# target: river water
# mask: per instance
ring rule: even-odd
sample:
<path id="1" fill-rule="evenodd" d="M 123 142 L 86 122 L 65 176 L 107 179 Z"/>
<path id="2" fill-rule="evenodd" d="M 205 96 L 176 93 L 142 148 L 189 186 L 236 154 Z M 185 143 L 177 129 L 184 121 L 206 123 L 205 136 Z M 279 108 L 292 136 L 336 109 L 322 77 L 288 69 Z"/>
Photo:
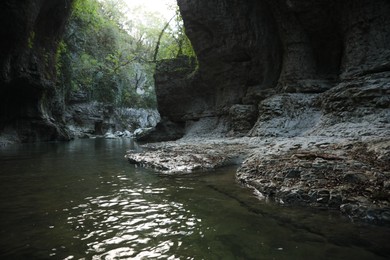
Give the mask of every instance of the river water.
<path id="1" fill-rule="evenodd" d="M 78 140 L 67 143 L 48 143 L 12 146 L 0 149 L 0 259 L 221 259 L 390 259 L 390 234 L 388 228 L 352 222 L 335 212 L 283 207 L 259 201 L 250 189 L 242 187 L 235 182 L 233 168 L 226 168 L 211 173 L 176 176 L 166 176 L 131 165 L 123 158 L 125 151 L 137 145 L 127 139 L 108 140 L 97 139 L 93 140 Z"/>

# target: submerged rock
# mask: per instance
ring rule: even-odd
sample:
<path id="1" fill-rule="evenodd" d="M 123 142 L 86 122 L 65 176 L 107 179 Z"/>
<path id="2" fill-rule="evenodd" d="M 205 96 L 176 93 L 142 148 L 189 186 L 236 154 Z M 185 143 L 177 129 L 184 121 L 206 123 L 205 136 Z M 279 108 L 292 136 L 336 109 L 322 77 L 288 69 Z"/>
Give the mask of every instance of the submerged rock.
<path id="1" fill-rule="evenodd" d="M 186 31 L 197 55 L 198 67 L 187 58 L 161 62 L 156 71 L 156 90 L 158 105 L 165 122 L 177 129 L 166 138 L 179 139 L 176 143 L 161 143 L 148 146 L 140 153 L 130 153 L 126 156 L 131 162 L 169 173 L 212 169 L 226 165 L 230 158 L 236 163 L 245 158 L 237 172 L 237 181 L 256 189 L 256 193 L 285 205 L 303 205 L 315 207 L 337 209 L 353 218 L 364 219 L 376 222 L 387 222 L 389 214 L 389 178 L 390 100 L 390 2 L 386 0 L 370 1 L 365 0 L 347 1 L 314 1 L 304 0 L 278 1 L 264 0 L 254 1 L 222 0 L 218 1 L 198 0 L 178 0 Z M 168 133 L 170 128 L 161 124 L 159 129 Z"/>
<path id="2" fill-rule="evenodd" d="M 285 205 L 302 205 L 323 208 L 338 209 L 352 218 L 374 222 L 390 224 L 388 216 L 390 215 L 390 163 L 384 155 L 390 152 L 390 138 L 372 138 L 364 141 L 345 138 L 311 136 L 309 137 L 295 137 L 291 138 L 279 137 L 261 138 L 257 137 L 227 138 L 191 138 L 181 139 L 175 142 L 166 142 L 142 145 L 142 152 L 130 151 L 125 157 L 133 164 L 154 169 L 163 173 L 190 173 L 196 171 L 207 171 L 228 165 L 238 165 L 237 180 L 244 185 L 254 188 L 259 197 Z"/>
<path id="3" fill-rule="evenodd" d="M 390 178 L 390 169 L 388 161 L 379 159 L 381 155 L 389 151 L 384 150 L 372 152 L 373 147 L 382 146 L 383 143 L 389 142 L 390 138 L 384 139 L 379 138 L 368 142 L 358 142 L 345 139 L 331 140 L 325 145 L 315 142 L 310 145 L 303 139 L 302 148 L 283 150 L 279 150 L 275 153 L 265 153 L 261 151 L 255 151 L 241 166 L 237 172 L 237 179 L 242 183 L 253 187 L 265 197 L 284 204 L 332 208 L 339 209 L 353 219 L 363 219 L 380 223 L 390 223 L 386 217 L 390 212 L 390 190 L 385 188 L 385 184 Z"/>

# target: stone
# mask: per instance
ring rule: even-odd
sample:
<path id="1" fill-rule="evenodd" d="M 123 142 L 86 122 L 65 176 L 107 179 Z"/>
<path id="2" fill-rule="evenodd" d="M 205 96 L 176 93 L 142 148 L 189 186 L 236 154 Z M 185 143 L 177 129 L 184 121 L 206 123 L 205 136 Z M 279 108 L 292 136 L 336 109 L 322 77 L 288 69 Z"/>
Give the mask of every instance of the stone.
<path id="1" fill-rule="evenodd" d="M 164 61 L 156 73 L 156 88 L 160 112 L 167 121 L 175 125 L 171 128 L 159 126 L 166 133 L 173 132 L 171 138 L 181 138 L 175 143 L 162 143 L 155 146 L 156 150 L 127 155 L 129 159 L 165 172 L 188 171 L 195 169 L 213 169 L 226 159 L 224 154 L 218 154 L 212 164 L 206 164 L 212 159 L 201 149 L 208 149 L 214 154 L 233 140 L 243 144 L 242 162 L 235 176 L 240 183 L 255 188 L 260 194 L 281 203 L 326 208 L 337 208 L 353 218 L 377 221 L 388 204 L 377 191 L 389 180 L 388 158 L 390 154 L 387 143 L 390 137 L 390 66 L 390 2 L 386 0 L 326 1 L 293 0 L 287 1 L 262 0 L 245 2 L 236 0 L 206 1 L 177 0 L 186 30 L 197 55 L 198 63 L 194 71 L 185 59 Z M 193 142 L 184 144 L 185 150 L 178 147 L 185 142 Z M 184 68 L 181 74 L 177 64 Z"/>
<path id="2" fill-rule="evenodd" d="M 149 128 L 139 128 L 134 131 L 133 135 L 136 139 L 140 139 L 145 136 L 148 136 L 153 130 L 153 128 L 151 127 Z"/>
<path id="3" fill-rule="evenodd" d="M 192 139 L 190 140 L 180 140 L 175 142 L 149 143 L 141 146 L 141 151 L 137 152 L 131 151 L 127 153 L 125 157 L 130 163 L 153 169 L 165 174 L 171 174 L 190 173 L 198 171 L 208 171 L 225 166 L 234 165 L 242 161 L 242 156 L 245 156 L 249 150 L 248 144 L 235 140 L 223 142 L 203 139 Z"/>
<path id="4" fill-rule="evenodd" d="M 257 110 L 255 106 L 253 105 L 248 105 L 234 104 L 236 105 L 231 106 L 229 110 L 229 117 L 231 124 L 231 135 L 238 135 L 240 134 L 244 135 L 248 133 L 251 129 L 256 121 L 257 115 Z"/>
<path id="5" fill-rule="evenodd" d="M 3 41 L 0 45 L 0 136 L 10 141 L 25 142 L 32 142 L 62 140 L 68 140 L 72 138 L 63 120 L 64 108 L 64 98 L 61 91 L 56 90 L 56 59 L 57 47 L 64 32 L 66 22 L 71 11 L 72 0 L 57 0 L 23 1 L 3 0 L 0 4 L 0 37 Z M 13 129 L 14 136 L 9 136 L 9 129 Z"/>
<path id="6" fill-rule="evenodd" d="M 175 123 L 166 119 L 167 118 L 163 118 L 161 122 L 158 123 L 154 129 L 153 129 L 146 135 L 140 136 L 136 138 L 140 141 L 155 142 L 167 141 L 170 141 L 179 139 L 183 137 L 185 133 L 185 125 L 182 123 Z"/>
<path id="7" fill-rule="evenodd" d="M 106 133 L 104 136 L 105 139 L 116 139 L 119 137 L 114 134 L 110 133 Z"/>
<path id="8" fill-rule="evenodd" d="M 231 164 L 240 164 L 236 175 L 239 182 L 252 187 L 265 196 L 284 203 L 321 207 L 340 207 L 340 211 L 352 218 L 376 222 L 389 220 L 388 194 L 390 146 L 390 4 L 389 0 L 347 0 L 343 1 L 275 0 L 242 1 L 236 0 L 177 0 L 187 33 L 198 58 L 181 57 L 158 62 L 155 77 L 158 108 L 164 120 L 154 128 L 150 128 L 158 117 L 150 117 L 141 111 L 138 119 L 125 121 L 121 126 L 110 116 L 118 111 L 109 105 L 87 113 L 88 105 L 83 106 L 83 94 L 71 96 L 66 110 L 65 99 L 55 86 L 55 61 L 56 51 L 72 4 L 71 0 L 12 1 L 6 0 L 0 2 L 0 35 L 3 41 L 0 47 L 0 143 L 69 140 L 76 131 L 83 136 L 114 131 L 142 129 L 136 134 L 152 140 L 179 140 L 175 143 L 169 142 L 146 146 L 143 151 L 126 154 L 129 161 L 167 173 L 210 170 Z M 290 170 L 299 169 L 299 175 Z"/>
<path id="9" fill-rule="evenodd" d="M 301 171 L 296 169 L 290 169 L 286 172 L 285 177 L 286 178 L 300 178 L 301 176 Z"/>
<path id="10" fill-rule="evenodd" d="M 161 116 L 172 122 L 184 122 L 187 120 L 197 119 L 209 113 L 209 104 L 211 103 L 212 95 L 207 87 L 197 81 L 196 64 L 194 58 L 183 56 L 181 56 L 175 59 L 159 61 L 156 66 L 156 70 L 154 76 L 156 93 L 156 97 L 158 105 L 158 109 Z"/>
<path id="11" fill-rule="evenodd" d="M 126 130 L 123 132 L 125 138 L 126 137 L 132 137 L 132 133 L 130 131 Z"/>
<path id="12" fill-rule="evenodd" d="M 124 136 L 124 133 L 120 131 L 116 131 L 114 134 L 115 136 L 120 137 Z"/>
<path id="13" fill-rule="evenodd" d="M 312 128 L 316 126 L 321 119 L 321 111 L 313 105 L 318 97 L 316 95 L 300 94 L 281 94 L 279 95 L 275 95 L 260 102 L 257 121 L 249 134 L 252 136 L 295 136 L 304 134 Z"/>
<path id="14" fill-rule="evenodd" d="M 134 130 L 139 127 L 143 128 L 154 127 L 160 121 L 160 115 L 156 110 L 146 109 L 125 108 L 121 107 L 115 108 L 109 105 L 105 105 L 101 103 L 90 101 L 85 102 L 81 100 L 80 101 L 68 104 L 66 110 L 65 121 L 69 129 L 74 136 L 80 138 L 85 135 L 94 136 L 102 135 L 110 131 L 115 133 L 115 135 L 120 136 L 125 135 L 123 131 L 126 129 Z M 126 136 L 131 138 L 131 133 Z"/>
<path id="15" fill-rule="evenodd" d="M 251 104 L 256 105 L 268 98 L 281 93 L 304 93 L 308 96 L 318 97 L 319 104 L 310 103 L 302 107 L 301 111 L 294 106 L 281 106 L 290 112 L 277 122 L 278 110 L 274 107 L 260 109 L 275 109 L 274 113 L 269 114 L 259 111 L 259 122 L 252 130 L 252 135 L 297 135 L 318 124 L 319 128 L 311 131 L 329 132 L 327 128 L 341 119 L 336 115 L 328 117 L 329 112 L 333 113 L 340 105 L 344 112 L 368 104 L 373 107 L 388 108 L 389 95 L 386 91 L 389 81 L 390 29 L 390 19 L 387 14 L 390 10 L 390 3 L 385 0 L 373 2 L 364 0 L 336 2 L 330 1 L 252 1 L 242 4 L 239 0 L 231 1 L 223 0 L 219 2 L 179 0 L 178 4 L 190 39 L 197 54 L 202 85 L 207 85 L 215 99 L 214 113 L 218 115 L 226 115 L 233 104 Z M 379 116 L 370 118 L 366 115 L 376 115 L 371 110 L 348 115 L 350 121 L 359 121 L 364 112 L 366 121 L 379 125 L 383 118 L 388 118 L 388 112 Z M 267 125 L 259 123 L 275 118 L 270 131 L 265 133 L 257 128 L 267 129 Z M 347 129 L 333 130 L 332 133 L 339 135 L 354 134 Z M 298 132 L 289 130 L 295 121 L 297 125 L 303 125 Z M 313 124 L 301 122 L 304 118 Z M 281 122 L 292 122 L 283 126 Z M 196 89 L 201 84 L 193 84 Z"/>
<path id="16" fill-rule="evenodd" d="M 343 176 L 343 180 L 348 183 L 363 183 L 368 181 L 368 179 L 365 175 L 361 174 L 353 173 L 348 173 Z"/>

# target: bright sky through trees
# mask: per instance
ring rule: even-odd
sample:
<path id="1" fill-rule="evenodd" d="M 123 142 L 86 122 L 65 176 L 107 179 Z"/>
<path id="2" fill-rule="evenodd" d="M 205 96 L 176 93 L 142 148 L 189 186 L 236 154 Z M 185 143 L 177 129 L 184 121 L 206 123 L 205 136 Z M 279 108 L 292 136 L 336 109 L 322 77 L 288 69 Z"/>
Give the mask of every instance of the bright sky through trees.
<path id="1" fill-rule="evenodd" d="M 181 18 L 177 13 L 177 7 L 176 0 L 77 0 L 74 5 L 74 9 L 65 33 L 64 39 L 60 44 L 57 55 L 57 68 L 60 87 L 68 93 L 80 91 L 86 94 L 91 100 L 109 104 L 120 107 L 133 107 L 156 108 L 153 76 L 156 62 L 165 59 L 170 59 L 184 55 L 192 57 L 195 55 L 190 42 L 186 36 Z"/>
<path id="2" fill-rule="evenodd" d="M 160 13 L 164 16 L 165 20 L 169 20 L 175 13 L 175 8 L 171 8 L 177 5 L 176 0 L 124 0 L 125 3 L 131 8 L 142 6 L 147 10 L 152 12 L 156 12 Z"/>

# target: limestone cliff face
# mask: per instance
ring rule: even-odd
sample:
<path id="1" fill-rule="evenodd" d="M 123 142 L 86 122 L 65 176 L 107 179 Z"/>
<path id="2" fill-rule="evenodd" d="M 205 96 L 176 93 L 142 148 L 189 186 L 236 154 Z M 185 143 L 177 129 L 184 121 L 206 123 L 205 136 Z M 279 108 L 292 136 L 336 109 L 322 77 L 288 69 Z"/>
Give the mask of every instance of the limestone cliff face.
<path id="1" fill-rule="evenodd" d="M 186 32 L 192 43 L 198 57 L 200 68 L 200 73 L 209 87 L 213 88 L 215 94 L 214 102 L 217 113 L 226 113 L 231 104 L 242 103 L 246 93 L 254 88 L 261 90 L 274 86 L 278 79 L 282 66 L 282 43 L 277 31 L 277 22 L 273 17 L 269 6 L 263 1 L 178 1 L 186 28 Z"/>
<path id="2" fill-rule="evenodd" d="M 155 76 L 156 94 L 159 112 L 163 115 L 169 115 L 171 120 L 176 121 L 182 121 L 189 120 L 203 116 L 207 116 L 206 112 L 212 104 L 213 92 L 203 84 L 199 78 L 199 74 L 195 73 L 196 68 L 195 59 L 184 56 L 182 56 L 175 59 L 158 61 Z"/>
<path id="3" fill-rule="evenodd" d="M 176 85 L 191 92 L 192 102 L 181 103 L 182 94 L 168 85 L 176 80 L 166 81 L 164 89 L 172 89 L 159 97 L 161 101 L 168 94 L 174 110 L 162 110 L 162 116 L 185 126 L 183 132 L 186 137 L 212 137 L 214 133 L 223 136 L 247 136 L 243 138 L 210 138 L 184 138 L 178 142 L 176 147 L 162 143 L 142 155 L 127 155 L 136 162 L 165 170 L 188 170 L 190 166 L 209 168 L 208 161 L 214 161 L 217 168 L 220 161 L 207 159 L 213 151 L 224 152 L 215 154 L 214 158 L 245 157 L 236 175 L 238 181 L 253 188 L 264 197 L 284 204 L 336 208 L 351 218 L 380 223 L 390 223 L 390 178 L 389 174 L 390 144 L 390 0 L 380 0 L 178 0 L 188 36 L 198 56 L 199 69 L 192 80 L 185 80 Z M 196 103 L 206 99 L 208 106 L 201 112 Z M 244 143 L 248 143 L 248 154 L 238 154 L 246 149 Z M 180 159 L 183 152 L 192 154 Z M 199 166 L 200 158 L 204 158 L 204 164 Z M 233 154 L 223 150 L 232 148 Z M 205 98 L 204 88 L 208 90 Z"/>
<path id="4" fill-rule="evenodd" d="M 239 134 L 263 135 L 267 129 L 293 128 L 284 130 L 289 135 L 298 135 L 306 133 L 323 133 L 322 129 L 347 121 L 360 124 L 365 115 L 381 114 L 382 119 L 365 118 L 380 128 L 387 127 L 390 122 L 389 110 L 390 106 L 390 18 L 390 2 L 386 0 L 322 0 L 318 1 L 300 0 L 250 0 L 246 1 L 230 0 L 197 0 L 178 0 L 188 36 L 197 54 L 202 84 L 208 86 L 211 98 L 208 115 L 226 119 L 228 133 Z M 253 105 L 258 112 L 258 120 L 243 122 L 242 118 L 253 118 Z M 195 89 L 200 84 L 194 83 L 190 87 Z M 285 125 L 289 119 L 293 124 Z M 280 131 L 274 135 L 284 135 Z"/>
<path id="5" fill-rule="evenodd" d="M 1 39 L 0 48 L 0 132 L 3 139 L 10 139 L 23 142 L 68 139 L 68 135 L 61 124 L 63 108 L 60 91 L 55 88 L 56 69 L 55 68 L 57 47 L 63 32 L 65 24 L 71 9 L 72 0 L 23 0 L 17 1 L 5 0 L 0 2 L 0 35 Z"/>

